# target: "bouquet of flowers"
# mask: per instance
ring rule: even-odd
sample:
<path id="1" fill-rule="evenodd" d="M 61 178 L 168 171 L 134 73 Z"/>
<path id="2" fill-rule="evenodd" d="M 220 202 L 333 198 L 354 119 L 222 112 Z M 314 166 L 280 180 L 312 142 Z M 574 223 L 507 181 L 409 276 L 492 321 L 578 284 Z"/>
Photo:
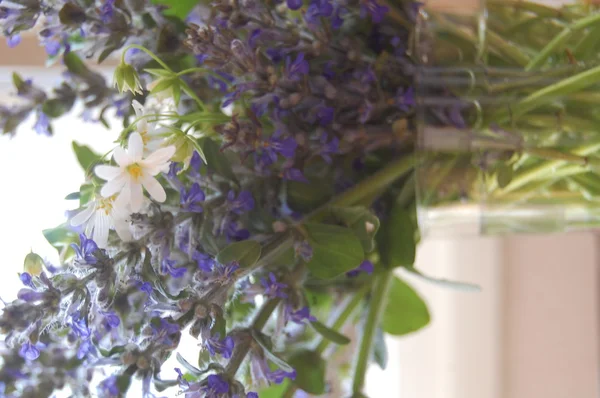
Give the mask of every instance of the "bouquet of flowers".
<path id="1" fill-rule="evenodd" d="M 115 148 L 105 155 L 75 143 L 74 150 L 86 176 L 79 190 L 66 196 L 80 205 L 66 223 L 43 233 L 60 254 L 61 264 L 51 265 L 33 252 L 26 257 L 17 300 L 6 304 L 0 316 L 1 343 L 0 392 L 6 397 L 46 397 L 61 393 L 74 397 L 171 396 L 226 398 L 271 398 L 329 394 L 336 397 L 364 398 L 365 371 L 371 362 L 386 367 L 385 335 L 403 335 L 425 327 L 431 319 L 424 301 L 394 271 L 397 266 L 434 283 L 451 284 L 422 274 L 413 267 L 418 240 L 417 203 L 436 206 L 459 200 L 486 185 L 486 192 L 529 189 L 509 203 L 520 204 L 526 192 L 554 192 L 556 180 L 545 172 L 575 166 L 575 182 L 591 184 L 586 167 L 599 163 L 590 157 L 600 146 L 571 152 L 551 133 L 529 146 L 514 138 L 515 128 L 546 131 L 556 106 L 571 109 L 578 104 L 589 104 L 578 109 L 590 123 L 563 115 L 562 122 L 590 128 L 598 118 L 589 106 L 599 97 L 588 92 L 600 78 L 595 68 L 532 92 L 530 69 L 543 68 L 539 76 L 560 79 L 577 68 L 551 69 L 565 60 L 555 54 L 577 41 L 579 54 L 597 54 L 599 18 L 581 17 L 585 4 L 559 10 L 524 1 L 490 4 L 489 23 L 440 13 L 429 19 L 419 2 L 405 0 L 216 0 L 209 4 L 201 0 L 1 0 L 0 24 L 10 46 L 18 45 L 22 31 L 36 29 L 50 61 L 65 69 L 65 80 L 50 93 L 16 73 L 12 77 L 21 103 L 0 108 L 0 130 L 11 135 L 32 114 L 38 133 L 52 135 L 52 121 L 70 111 L 78 100 L 84 104 L 83 117 L 115 130 Z M 449 127 L 454 133 L 433 140 L 441 144 L 459 130 L 478 138 L 468 154 L 455 149 L 424 153 L 418 134 Z M 477 100 L 498 93 L 518 93 L 505 101 L 519 104 L 515 112 Z M 112 83 L 92 68 L 94 63 L 109 63 L 118 57 Z M 492 86 L 473 84 L 478 76 L 492 76 L 508 66 Z M 541 31 L 559 34 L 550 44 L 539 43 Z M 526 125 L 516 123 L 535 109 L 540 114 Z M 112 113 L 123 122 L 120 132 L 107 121 Z M 569 180 L 559 186 L 579 194 Z M 434 22 L 433 38 L 422 20 Z M 570 33 L 575 29 L 583 34 L 576 40 Z"/>
<path id="2" fill-rule="evenodd" d="M 52 120 L 70 111 L 76 101 L 84 101 L 84 117 L 108 125 L 107 115 L 114 114 L 124 122 L 111 153 L 99 154 L 89 147 L 73 144 L 86 177 L 80 189 L 67 197 L 81 204 L 65 224 L 43 232 L 60 253 L 61 264 L 53 267 L 33 252 L 27 256 L 17 300 L 6 304 L 0 317 L 3 340 L 0 379 L 3 397 L 45 397 L 60 392 L 80 397 L 160 396 L 211 397 L 285 397 L 326 394 L 362 397 L 366 367 L 373 360 L 386 367 L 384 334 L 401 335 L 423 328 L 429 321 L 428 309 L 413 289 L 392 273 L 396 266 L 413 267 L 417 235 L 413 175 L 413 63 L 408 47 L 419 4 L 410 2 L 303 0 L 172 1 L 161 4 L 140 0 L 1 1 L 0 22 L 10 45 L 18 45 L 22 32 L 36 28 L 49 60 L 65 68 L 64 81 L 50 94 L 15 72 L 13 79 L 21 103 L 0 108 L 2 133 L 11 134 L 32 113 L 37 132 L 52 135 Z M 92 68 L 93 63 L 108 63 L 118 54 L 113 84 Z M 334 352 L 343 350 L 352 345 L 355 359 L 335 360 Z M 352 379 L 351 391 L 340 390 L 335 380 Z M 350 345 L 353 329 L 360 330 L 358 341 Z M 177 348 L 191 338 L 193 350 Z"/>

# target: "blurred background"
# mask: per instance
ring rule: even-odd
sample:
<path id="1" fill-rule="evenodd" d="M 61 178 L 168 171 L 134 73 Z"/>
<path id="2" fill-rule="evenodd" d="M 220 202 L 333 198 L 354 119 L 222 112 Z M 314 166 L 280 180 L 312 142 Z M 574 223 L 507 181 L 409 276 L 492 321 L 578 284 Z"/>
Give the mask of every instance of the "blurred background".
<path id="1" fill-rule="evenodd" d="M 600 236 L 592 232 L 542 236 L 484 237 L 468 236 L 462 237 L 448 236 L 425 239 L 418 252 L 416 267 L 428 275 L 478 284 L 482 292 L 467 292 L 441 287 L 404 274 L 429 304 L 432 315 L 432 324 L 417 334 L 387 341 L 389 356 L 387 369 L 371 368 L 368 379 L 368 394 L 375 398 L 600 398 L 599 297 Z M 109 131 L 97 124 L 83 122 L 79 116 L 84 109 L 79 108 L 56 124 L 54 137 L 36 136 L 31 119 L 14 137 L 0 136 L 0 179 L 2 186 L 0 197 L 0 258 L 2 266 L 0 281 L 0 298 L 12 300 L 21 287 L 16 273 L 21 271 L 24 257 L 31 249 L 56 264 L 57 254 L 40 232 L 66 221 L 65 211 L 77 205 L 63 199 L 67 194 L 78 190 L 84 176 L 71 150 L 71 140 L 91 146 L 101 154 L 110 150 L 119 132 L 118 126 Z M 17 48 L 9 49 L 0 42 L 0 103 L 7 104 L 17 100 L 10 79 L 13 70 L 45 87 L 52 87 L 59 82 L 61 68 L 45 68 L 45 56 L 35 37 L 25 37 Z M 111 76 L 110 67 L 105 74 Z"/>

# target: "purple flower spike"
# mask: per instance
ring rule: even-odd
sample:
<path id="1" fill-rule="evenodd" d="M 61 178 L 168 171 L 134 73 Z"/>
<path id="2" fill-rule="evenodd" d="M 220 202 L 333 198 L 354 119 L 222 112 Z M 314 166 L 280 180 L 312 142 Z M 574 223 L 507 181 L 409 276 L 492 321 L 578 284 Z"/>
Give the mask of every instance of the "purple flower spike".
<path id="1" fill-rule="evenodd" d="M 399 88 L 397 92 L 395 101 L 397 108 L 404 112 L 408 112 L 415 104 L 414 94 L 414 90 L 411 86 L 405 90 L 403 88 Z"/>
<path id="2" fill-rule="evenodd" d="M 278 282 L 273 272 L 270 272 L 268 281 L 266 278 L 261 278 L 261 283 L 265 290 L 264 294 L 272 298 L 276 298 L 277 297 L 282 298 L 286 298 L 289 296 L 282 290 L 288 288 L 287 284 Z"/>
<path id="3" fill-rule="evenodd" d="M 362 0 L 361 7 L 361 18 L 365 18 L 368 15 L 370 15 L 371 19 L 374 23 L 381 23 L 386 15 L 389 11 L 389 7 L 378 4 L 376 0 Z"/>
<path id="4" fill-rule="evenodd" d="M 219 333 L 217 333 L 213 336 L 205 340 L 205 345 L 211 356 L 218 354 L 222 355 L 223 357 L 227 359 L 231 357 L 235 343 L 232 337 L 228 336 L 221 340 Z"/>
<path id="5" fill-rule="evenodd" d="M 296 372 L 295 370 L 291 372 L 286 372 L 280 369 L 276 370 L 268 373 L 267 376 L 268 380 L 276 384 L 280 384 L 286 379 L 284 378 L 288 378 L 293 381 L 296 377 Z"/>
<path id="6" fill-rule="evenodd" d="M 34 345 L 29 341 L 28 341 L 22 345 L 19 351 L 19 355 L 23 358 L 27 360 L 33 361 L 37 359 L 40 355 L 40 352 L 37 346 L 38 345 Z"/>
<path id="7" fill-rule="evenodd" d="M 289 9 L 293 10 L 297 10 L 301 8 L 303 5 L 303 1 L 301 0 L 287 0 L 286 3 Z"/>
<path id="8" fill-rule="evenodd" d="M 366 260 L 365 260 L 356 268 L 346 273 L 346 276 L 351 278 L 354 277 L 358 276 L 360 273 L 364 272 L 368 274 L 372 274 L 374 270 L 374 266 L 370 261 Z"/>
<path id="9" fill-rule="evenodd" d="M 80 246 L 71 243 L 71 247 L 75 250 L 78 260 L 82 261 L 89 265 L 96 264 L 97 260 L 93 254 L 98 250 L 98 246 L 92 239 L 88 239 L 84 234 L 80 234 Z"/>
<path id="10" fill-rule="evenodd" d="M 98 392 L 101 393 L 101 396 L 108 397 L 113 398 L 111 397 L 116 397 L 120 396 L 120 391 L 117 382 L 117 376 L 113 375 L 102 381 L 98 387 Z"/>
<path id="11" fill-rule="evenodd" d="M 286 59 L 286 70 L 288 78 L 295 80 L 300 80 L 303 76 L 308 74 L 309 70 L 309 63 L 304 58 L 304 53 L 299 53 L 294 61 L 292 63 L 291 57 L 288 56 Z"/>
<path id="12" fill-rule="evenodd" d="M 182 189 L 180 193 L 180 201 L 182 209 L 190 212 L 199 213 L 203 212 L 203 207 L 198 204 L 205 200 L 205 194 L 201 189 L 198 183 L 194 183 L 188 191 Z"/>
<path id="13" fill-rule="evenodd" d="M 175 266 L 177 261 L 166 258 L 164 258 L 161 265 L 161 272 L 164 274 L 170 274 L 172 277 L 177 278 L 183 277 L 187 271 L 187 268 L 183 267 L 177 268 Z"/>
<path id="14" fill-rule="evenodd" d="M 76 312 L 71 315 L 71 327 L 74 333 L 79 337 L 84 340 L 89 339 L 91 333 L 87 325 L 86 319 L 81 317 L 79 311 Z"/>
<path id="15" fill-rule="evenodd" d="M 227 198 L 229 203 L 230 209 L 233 213 L 240 215 L 244 213 L 253 209 L 255 205 L 255 203 L 251 193 L 248 191 L 241 191 L 235 199 L 235 191 L 229 191 Z"/>
<path id="16" fill-rule="evenodd" d="M 292 313 L 290 308 L 289 318 L 292 322 L 296 323 L 301 324 L 305 321 L 313 322 L 317 320 L 315 317 L 310 314 L 310 310 L 308 306 L 306 306 Z"/>
<path id="17" fill-rule="evenodd" d="M 213 258 L 206 254 L 202 253 L 198 251 L 195 251 L 192 255 L 192 259 L 196 261 L 199 269 L 206 273 L 211 273 L 215 264 L 215 260 Z"/>
<path id="18" fill-rule="evenodd" d="M 223 376 L 213 374 L 208 376 L 207 381 L 207 385 L 201 390 L 206 394 L 205 397 L 219 397 L 219 394 L 227 394 L 229 391 L 229 384 L 221 377 Z"/>
<path id="19" fill-rule="evenodd" d="M 47 115 L 43 112 L 39 112 L 37 120 L 35 124 L 34 128 L 37 134 L 42 135 L 50 136 L 51 135 L 50 126 L 50 121 Z"/>
<path id="20" fill-rule="evenodd" d="M 13 48 L 20 44 L 21 42 L 21 38 L 20 34 L 13 34 L 7 38 L 7 44 L 9 48 Z"/>
<path id="21" fill-rule="evenodd" d="M 34 288 L 33 282 L 32 281 L 32 277 L 29 273 L 25 272 L 24 272 L 20 274 L 19 277 L 21 281 L 24 285 L 29 287 Z"/>

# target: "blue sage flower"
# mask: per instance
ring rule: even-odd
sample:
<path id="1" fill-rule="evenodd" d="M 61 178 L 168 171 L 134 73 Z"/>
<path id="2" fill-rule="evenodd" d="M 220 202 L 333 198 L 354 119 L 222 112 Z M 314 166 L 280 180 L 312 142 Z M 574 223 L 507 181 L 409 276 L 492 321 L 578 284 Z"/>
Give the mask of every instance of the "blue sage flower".
<path id="1" fill-rule="evenodd" d="M 193 183 L 189 190 L 182 189 L 180 193 L 180 201 L 182 209 L 186 211 L 197 213 L 203 212 L 203 207 L 199 203 L 204 202 L 205 198 L 205 194 L 201 189 L 199 183 Z"/>
<path id="2" fill-rule="evenodd" d="M 40 355 L 40 348 L 43 347 L 41 343 L 33 344 L 29 341 L 23 343 L 19 351 L 19 355 L 23 358 L 27 360 L 33 361 L 37 359 Z"/>
<path id="3" fill-rule="evenodd" d="M 212 357 L 218 354 L 222 355 L 226 359 L 230 358 L 232 354 L 234 346 L 234 341 L 232 337 L 228 336 L 221 340 L 220 338 L 220 334 L 216 333 L 215 335 L 210 337 L 205 340 L 204 344 Z"/>
<path id="4" fill-rule="evenodd" d="M 287 284 L 281 283 L 277 281 L 275 274 L 271 272 L 268 279 L 264 278 L 260 279 L 262 285 L 264 289 L 264 294 L 269 297 L 274 298 L 287 298 L 288 296 L 284 290 L 288 288 Z"/>
<path id="5" fill-rule="evenodd" d="M 70 245 L 74 250 L 76 254 L 78 260 L 82 261 L 89 265 L 97 264 L 97 260 L 93 254 L 98 250 L 98 246 L 92 239 L 88 239 L 84 234 L 80 234 L 80 246 L 74 243 Z"/>
<path id="6" fill-rule="evenodd" d="M 29 273 L 25 272 L 24 272 L 20 274 L 19 277 L 21 281 L 24 285 L 33 288 L 31 289 L 35 288 L 34 283 L 33 285 L 32 277 Z"/>
<path id="7" fill-rule="evenodd" d="M 165 274 L 169 274 L 175 278 L 180 278 L 184 276 L 188 269 L 184 267 L 178 267 L 180 268 L 175 267 L 176 261 L 168 258 L 164 258 L 161 263 L 161 273 L 167 275 Z"/>
<path id="8" fill-rule="evenodd" d="M 230 211 L 238 215 L 240 215 L 253 209 L 255 204 L 252 194 L 248 191 L 241 191 L 238 195 L 236 199 L 235 192 L 231 190 L 228 193 L 227 198 L 228 204 Z"/>
<path id="9" fill-rule="evenodd" d="M 356 268 L 346 273 L 346 276 L 351 278 L 357 276 L 361 273 L 363 273 L 372 274 L 374 270 L 374 266 L 372 262 L 365 260 Z"/>

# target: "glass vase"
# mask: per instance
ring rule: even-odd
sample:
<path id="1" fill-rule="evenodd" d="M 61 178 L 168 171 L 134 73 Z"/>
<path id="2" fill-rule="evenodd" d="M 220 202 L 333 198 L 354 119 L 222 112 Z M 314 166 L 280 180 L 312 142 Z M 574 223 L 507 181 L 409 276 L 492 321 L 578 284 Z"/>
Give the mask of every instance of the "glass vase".
<path id="1" fill-rule="evenodd" d="M 417 115 L 417 205 L 420 228 L 427 234 L 452 234 L 543 233 L 600 227 L 600 46 L 600 13 L 592 4 L 548 5 L 519 0 L 431 1 L 420 10 L 414 55 L 418 62 L 415 96 Z"/>

